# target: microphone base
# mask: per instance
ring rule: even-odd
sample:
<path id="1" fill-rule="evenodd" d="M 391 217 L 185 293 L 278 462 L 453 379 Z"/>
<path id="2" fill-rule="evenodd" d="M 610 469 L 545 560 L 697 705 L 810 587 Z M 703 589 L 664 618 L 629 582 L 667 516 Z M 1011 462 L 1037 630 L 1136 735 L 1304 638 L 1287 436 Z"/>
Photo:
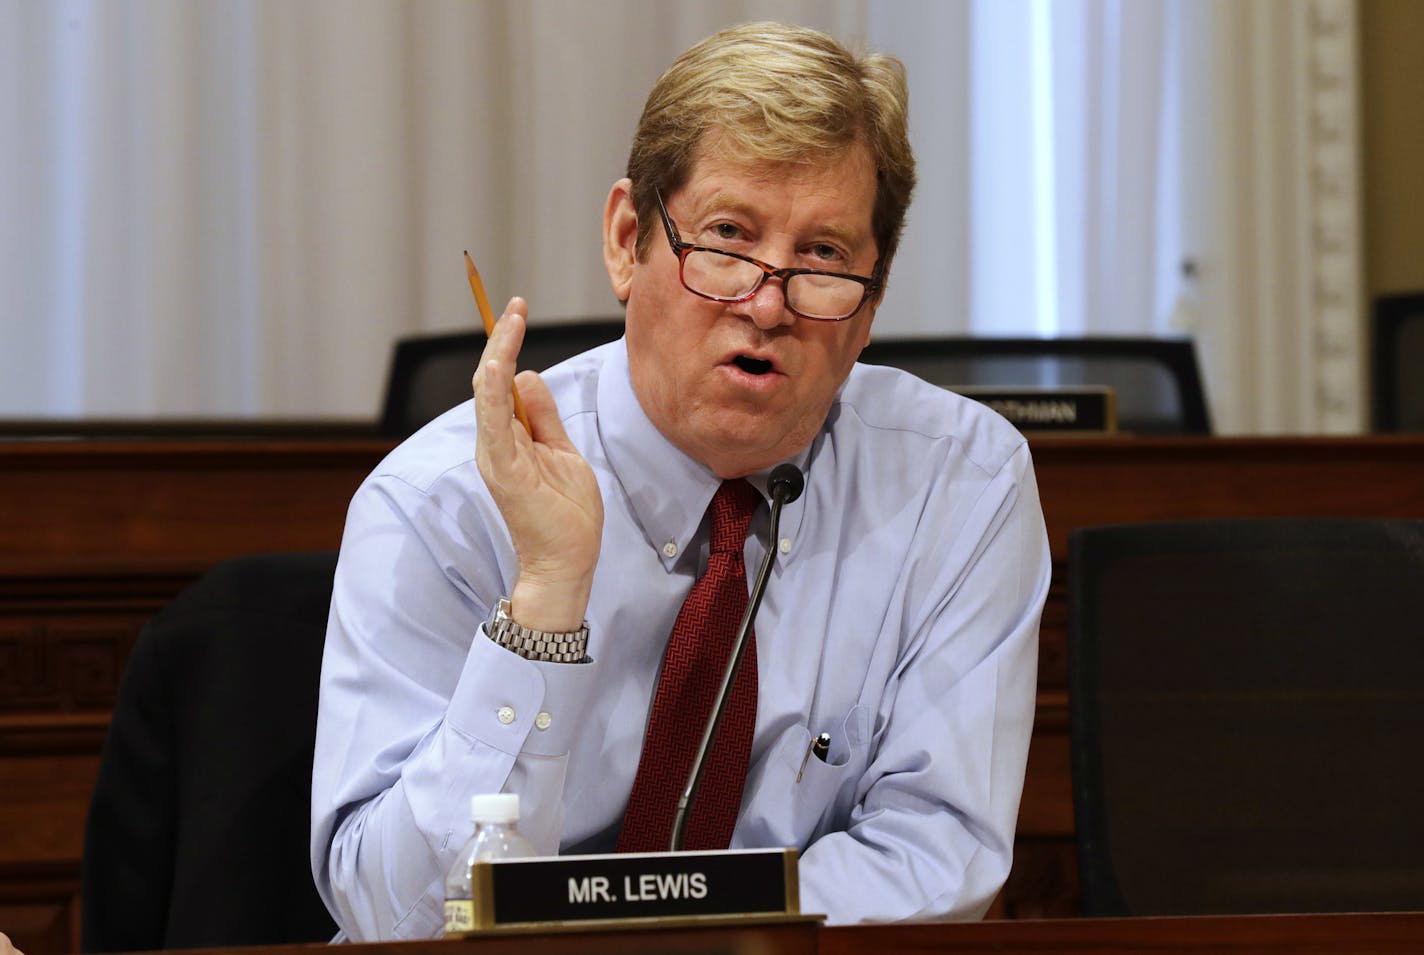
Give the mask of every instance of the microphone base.
<path id="1" fill-rule="evenodd" d="M 655 853 L 627 853 L 481 861 L 472 866 L 474 907 L 472 931 L 451 937 L 499 932 L 568 931 L 692 925 L 707 926 L 731 920 L 744 925 L 748 917 L 816 922 L 824 916 L 800 916 L 797 850 L 789 848 Z"/>

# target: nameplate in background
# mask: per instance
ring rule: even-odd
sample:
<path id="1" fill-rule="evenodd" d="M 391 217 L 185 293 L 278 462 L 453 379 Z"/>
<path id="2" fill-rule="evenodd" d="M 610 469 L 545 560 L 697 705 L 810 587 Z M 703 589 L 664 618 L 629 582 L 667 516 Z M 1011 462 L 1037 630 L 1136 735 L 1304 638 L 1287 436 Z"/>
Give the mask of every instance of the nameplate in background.
<path id="1" fill-rule="evenodd" d="M 767 849 L 666 853 L 630 853 L 501 860 L 476 863 L 473 868 L 474 903 L 473 924 L 469 934 L 498 929 L 545 927 L 553 925 L 674 919 L 697 920 L 752 915 L 799 916 L 799 888 L 796 849 Z"/>
<path id="2" fill-rule="evenodd" d="M 1117 431 L 1115 392 L 1108 386 L 1067 386 L 1059 388 L 1010 388 L 967 386 L 953 386 L 951 390 L 985 404 L 1005 418 L 1022 432 L 1111 434 Z"/>

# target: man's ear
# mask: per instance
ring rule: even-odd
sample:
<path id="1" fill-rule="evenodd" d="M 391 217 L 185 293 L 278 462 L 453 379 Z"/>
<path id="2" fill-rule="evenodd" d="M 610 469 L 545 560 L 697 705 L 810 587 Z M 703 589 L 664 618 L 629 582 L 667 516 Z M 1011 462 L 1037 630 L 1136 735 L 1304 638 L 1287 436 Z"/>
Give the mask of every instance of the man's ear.
<path id="1" fill-rule="evenodd" d="M 632 181 L 624 177 L 614 183 L 606 201 L 603 218 L 604 241 L 603 246 L 605 264 L 613 291 L 620 302 L 626 303 L 630 297 L 638 231 L 638 221 L 632 194 Z"/>

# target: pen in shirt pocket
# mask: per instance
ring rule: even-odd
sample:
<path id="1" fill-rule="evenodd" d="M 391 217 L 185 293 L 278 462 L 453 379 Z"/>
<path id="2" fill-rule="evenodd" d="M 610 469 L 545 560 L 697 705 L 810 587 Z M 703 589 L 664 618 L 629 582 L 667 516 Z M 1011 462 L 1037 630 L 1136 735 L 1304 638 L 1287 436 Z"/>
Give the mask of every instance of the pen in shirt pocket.
<path id="1" fill-rule="evenodd" d="M 813 754 L 821 763 L 826 761 L 829 750 L 831 737 L 828 733 L 822 733 L 810 740 L 804 757 L 796 778 L 798 784 L 801 780 L 807 763 Z"/>

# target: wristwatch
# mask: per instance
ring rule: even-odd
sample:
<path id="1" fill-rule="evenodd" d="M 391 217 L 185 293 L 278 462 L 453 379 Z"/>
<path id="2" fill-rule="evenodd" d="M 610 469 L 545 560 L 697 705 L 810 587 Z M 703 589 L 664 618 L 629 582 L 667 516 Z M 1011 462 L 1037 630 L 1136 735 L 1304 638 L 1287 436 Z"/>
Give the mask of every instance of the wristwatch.
<path id="1" fill-rule="evenodd" d="M 547 632 L 523 627 L 509 616 L 510 604 L 508 598 L 501 598 L 492 610 L 485 624 L 486 635 L 495 643 L 531 660 L 544 662 L 585 663 L 590 662 L 586 652 L 589 632 L 586 620 L 578 630 L 569 632 Z"/>

